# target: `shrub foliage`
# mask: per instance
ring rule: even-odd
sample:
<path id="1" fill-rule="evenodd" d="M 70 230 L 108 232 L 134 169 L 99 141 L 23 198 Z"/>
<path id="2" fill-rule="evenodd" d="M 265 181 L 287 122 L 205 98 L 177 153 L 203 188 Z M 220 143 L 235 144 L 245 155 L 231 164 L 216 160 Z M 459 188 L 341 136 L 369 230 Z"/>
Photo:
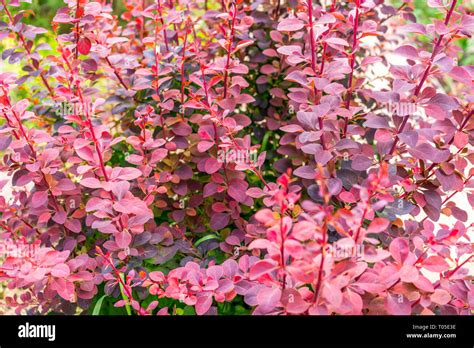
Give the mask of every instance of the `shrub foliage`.
<path id="1" fill-rule="evenodd" d="M 470 314 L 474 306 L 474 290 L 469 268 L 473 256 L 471 214 L 456 202 L 464 197 L 474 207 L 473 94 L 474 67 L 458 65 L 463 54 L 458 43 L 467 42 L 474 30 L 474 17 L 460 0 L 427 0 L 427 5 L 440 14 L 429 24 L 418 23 L 410 0 L 395 8 L 381 0 L 322 1 L 300 0 L 218 0 L 124 0 L 125 11 L 119 14 L 109 1 L 67 0 L 51 20 L 51 31 L 24 22 L 32 11 L 20 10 L 19 0 L 0 0 L 0 38 L 6 43 L 0 77 L 0 168 L 5 177 L 0 183 L 0 238 L 4 249 L 0 277 L 7 288 L 6 303 L 20 313 L 120 313 L 137 314 Z"/>

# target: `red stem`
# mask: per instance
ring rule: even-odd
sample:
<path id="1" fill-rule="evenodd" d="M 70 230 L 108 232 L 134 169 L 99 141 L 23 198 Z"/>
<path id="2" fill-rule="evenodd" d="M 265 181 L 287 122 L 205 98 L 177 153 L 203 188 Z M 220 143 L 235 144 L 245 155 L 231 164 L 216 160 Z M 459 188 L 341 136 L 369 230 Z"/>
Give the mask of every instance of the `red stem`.
<path id="1" fill-rule="evenodd" d="M 86 125 L 89 129 L 93 140 L 95 149 L 97 153 L 99 160 L 99 164 L 105 180 L 107 183 L 109 180 L 108 176 L 106 172 L 102 152 L 95 134 L 94 129 L 89 113 L 89 108 L 84 107 L 86 119 Z M 76 86 L 77 95 L 79 98 L 82 105 L 84 106 L 86 105 L 82 94 L 79 78 L 75 76 L 74 70 L 73 69 L 64 53 L 61 48 L 61 55 L 67 66 L 70 71 L 72 78 L 75 82 Z M 112 191 L 110 194 L 112 201 L 115 201 Z M 123 227 L 120 218 L 119 223 L 123 230 Z"/>
<path id="2" fill-rule="evenodd" d="M 328 45 L 325 41 L 323 44 L 322 56 L 321 57 L 322 59 L 320 68 L 319 77 L 322 77 L 324 72 L 325 64 L 325 60 L 327 52 Z M 333 0 L 332 3 L 330 10 L 330 14 L 331 13 L 335 11 L 336 4 L 336 0 Z M 329 25 L 328 31 L 323 34 L 323 36 L 325 36 L 330 33 L 331 30 L 333 25 Z"/>
<path id="3" fill-rule="evenodd" d="M 318 271 L 317 281 L 314 292 L 312 300 L 313 304 L 317 304 L 322 283 L 323 273 L 325 258 L 325 248 L 327 244 L 327 225 L 328 221 L 327 208 L 330 200 L 330 196 L 326 188 L 326 183 L 324 177 L 324 171 L 321 165 L 318 163 L 318 168 L 319 172 L 317 176 L 317 180 L 319 185 L 321 189 L 321 194 L 323 198 L 324 206 L 324 219 L 323 224 L 321 230 L 323 235 L 323 239 L 321 247 L 321 259 Z"/>
<path id="4" fill-rule="evenodd" d="M 313 297 L 312 303 L 317 304 L 318 299 L 322 281 L 323 272 L 325 257 L 325 249 L 327 242 L 327 226 L 326 215 L 324 218 L 324 223 L 322 227 L 323 238 L 323 242 L 321 248 L 321 259 L 318 271 L 317 281 Z"/>
<path id="5" fill-rule="evenodd" d="M 369 202 L 366 202 L 366 207 L 364 209 L 359 226 L 357 230 L 355 236 L 354 241 L 357 245 L 357 243 L 364 221 L 365 217 L 368 211 Z"/>
<path id="6" fill-rule="evenodd" d="M 281 261 L 281 269 L 283 272 L 283 277 L 281 287 L 282 285 L 282 293 L 285 289 L 286 285 L 286 277 L 285 256 L 285 248 L 284 246 L 286 238 L 286 229 L 284 228 L 283 219 L 286 209 L 282 211 L 282 214 L 280 218 L 280 225 L 281 243 L 280 247 Z"/>
<path id="7" fill-rule="evenodd" d="M 44 75 L 44 72 L 40 69 L 39 64 L 38 62 L 34 60 L 31 56 L 31 52 L 22 33 L 20 31 L 16 32 L 16 33 L 20 39 L 25 50 L 31 62 L 34 67 L 39 73 L 41 79 L 51 97 L 55 96 L 53 89 L 51 88 Z M 10 25 L 12 25 L 13 27 L 14 20 L 6 5 L 5 0 L 1 0 L 1 2 L 8 17 L 10 21 Z"/>
<path id="8" fill-rule="evenodd" d="M 115 75 L 119 81 L 122 86 L 126 89 L 129 90 L 129 87 L 127 86 L 117 70 L 111 63 L 108 57 L 105 57 L 105 59 L 109 67 L 112 68 Z"/>
<path id="9" fill-rule="evenodd" d="M 20 136 L 16 133 L 18 132 L 14 129 L 14 125 L 9 118 L 6 112 L 6 111 L 1 110 L 4 112 L 2 112 L 6 120 L 9 127 L 12 128 L 12 132 L 16 139 L 19 140 L 20 138 Z M 5 89 L 3 89 L 4 91 L 5 94 Z"/>
<path id="10" fill-rule="evenodd" d="M 350 56 L 350 65 L 351 71 L 349 75 L 347 90 L 346 95 L 345 108 L 349 111 L 352 95 L 352 89 L 353 77 L 355 61 L 355 52 L 357 45 L 357 34 L 359 22 L 359 11 L 360 1 L 356 0 L 356 12 L 354 21 L 353 34 L 353 39 L 352 48 Z M 346 138 L 349 119 L 350 118 L 346 117 L 344 122 L 344 126 L 342 138 Z"/>
<path id="11" fill-rule="evenodd" d="M 429 61 L 420 81 L 415 90 L 414 95 L 417 98 L 420 93 L 424 83 L 429 75 L 429 72 L 432 66 L 433 60 L 436 56 L 439 50 L 442 41 L 445 35 L 441 34 L 437 39 Z M 399 141 L 398 134 L 402 133 L 408 121 L 409 115 L 403 117 L 403 119 L 399 129 L 398 129 L 396 133 L 394 142 L 389 153 L 390 156 L 394 151 Z M 456 5 L 457 0 L 453 0 L 452 4 L 450 8 L 444 21 L 445 25 L 448 25 L 452 14 Z"/>
<path id="12" fill-rule="evenodd" d="M 181 74 L 181 98 L 182 118 L 184 121 L 185 117 L 184 101 L 185 95 L 185 70 L 186 50 L 188 33 L 187 29 L 185 35 L 183 42 L 183 50 L 181 66 L 180 72 Z"/>
<path id="13" fill-rule="evenodd" d="M 130 302 L 130 305 L 133 300 L 133 295 L 130 290 L 128 286 L 124 283 L 121 277 L 121 272 L 117 269 L 113 263 L 107 256 L 103 254 L 102 250 L 99 248 L 97 248 L 99 255 L 103 257 L 106 262 L 110 265 L 116 275 L 116 277 L 118 281 L 122 286 Z M 142 311 L 140 310 L 136 312 L 138 315 L 142 315 Z"/>
<path id="14" fill-rule="evenodd" d="M 313 70 L 314 74 L 316 74 L 316 63 L 314 39 L 313 20 L 313 13 L 312 0 L 307 0 L 308 13 L 310 30 L 310 40 L 311 60 L 311 66 Z"/>
<path id="15" fill-rule="evenodd" d="M 205 102 L 206 102 L 208 108 L 209 106 L 209 109 L 211 105 L 209 97 L 207 85 L 204 72 L 205 69 L 203 65 L 200 66 L 201 70 L 201 74 L 203 82 L 203 87 L 205 94 L 206 98 Z"/>
<path id="16" fill-rule="evenodd" d="M 10 109 L 18 125 L 21 136 L 23 137 L 31 151 L 34 160 L 37 161 L 38 155 L 34 147 L 29 138 L 27 133 L 24 128 L 20 116 L 16 112 L 12 106 L 8 97 L 5 89 L 3 87 L 3 92 L 6 97 L 5 99 L 7 103 L 7 105 Z M 48 192 L 52 199 L 54 207 L 55 207 L 56 211 L 59 211 L 59 205 L 55 197 L 52 192 L 51 188 L 43 171 L 40 169 L 39 171 L 47 188 Z"/>
<path id="17" fill-rule="evenodd" d="M 396 12 L 386 17 L 379 22 L 379 25 L 383 24 L 384 22 L 393 17 L 399 14 L 399 11 L 403 9 L 407 4 L 408 3 L 404 2 L 396 9 Z"/>
<path id="18" fill-rule="evenodd" d="M 237 12 L 237 7 L 235 3 L 235 2 L 232 3 L 233 7 L 233 13 L 231 25 L 231 30 L 230 35 L 228 39 L 228 45 L 227 58 L 225 67 L 224 78 L 224 83 L 223 81 L 224 86 L 223 99 L 226 99 L 227 95 L 227 86 L 229 74 L 230 62 L 231 55 L 233 47 L 234 36 L 235 32 L 235 23 Z"/>
<path id="19" fill-rule="evenodd" d="M 312 0 L 307 0 L 308 13 L 310 30 L 310 39 L 311 61 L 311 66 L 315 75 L 317 75 L 316 70 L 316 58 L 314 37 L 313 22 L 313 13 Z M 321 144 L 324 150 L 326 149 L 324 138 L 323 129 L 323 120 L 321 116 L 318 116 L 318 125 L 320 129 L 321 133 Z M 313 87 L 315 101 L 317 97 L 317 88 L 314 82 Z"/>
<path id="20" fill-rule="evenodd" d="M 442 201 L 441 206 L 441 207 L 447 202 L 455 195 L 461 191 L 454 191 L 453 193 L 448 196 Z M 463 182 L 463 186 L 466 186 L 467 184 L 473 176 L 472 174 Z M 422 224 L 426 219 L 427 221 L 428 216 L 427 216 L 422 220 L 421 220 L 420 224 Z"/>
<path id="21" fill-rule="evenodd" d="M 281 4 L 281 0 L 277 0 L 277 5 L 274 12 L 274 20 L 277 21 L 279 17 L 280 10 Z"/>
<path id="22" fill-rule="evenodd" d="M 82 0 L 77 0 L 76 5 L 75 20 L 76 18 L 75 35 L 75 58 L 77 61 L 78 57 L 78 43 L 80 38 L 79 31 L 80 27 L 79 26 L 79 20 L 82 15 L 81 13 L 82 11 L 82 6 L 81 8 L 82 2 Z"/>
<path id="23" fill-rule="evenodd" d="M 470 255 L 465 261 L 460 264 L 453 270 L 446 275 L 445 279 L 448 280 L 452 276 L 463 266 L 468 262 L 469 262 L 472 257 L 474 257 L 474 255 Z M 420 296 L 420 299 L 416 300 L 411 306 L 412 308 L 418 304 L 420 302 L 421 298 Z M 441 283 L 439 281 L 434 287 L 434 289 L 436 289 L 440 287 Z"/>
<path id="24" fill-rule="evenodd" d="M 428 174 L 420 183 L 416 184 L 417 188 L 421 186 L 428 181 L 429 178 L 435 174 L 435 171 L 433 172 L 430 171 L 439 163 L 432 163 L 428 169 L 426 171 Z M 474 113 L 474 110 L 470 112 L 470 113 L 464 120 L 460 126 L 458 130 L 458 132 L 462 132 L 464 128 Z M 448 163 L 460 152 L 465 148 L 460 148 L 450 159 L 445 162 Z M 453 136 L 447 144 L 450 145 L 454 142 L 455 137 Z M 401 196 L 400 197 L 401 199 L 405 198 L 410 193 L 406 192 Z"/>
<path id="25" fill-rule="evenodd" d="M 214 116 L 214 112 L 210 106 L 211 104 L 210 97 L 208 93 L 207 84 L 205 78 L 204 72 L 204 68 L 201 64 L 201 72 L 203 83 L 203 87 L 205 94 L 206 98 L 205 103 L 200 102 L 200 104 L 210 112 L 211 116 Z M 250 164 L 251 169 L 259 178 L 262 181 L 266 188 L 270 190 L 270 188 L 266 181 L 264 180 L 263 176 L 259 170 L 252 164 Z M 231 139 L 233 142 L 234 146 L 236 146 L 237 150 L 241 150 L 240 146 L 238 144 L 233 136 L 230 132 L 227 132 L 227 134 Z M 217 127 L 213 120 L 214 129 L 216 133 L 215 133 L 217 136 Z"/>
<path id="26" fill-rule="evenodd" d="M 157 47 L 158 35 L 158 31 L 156 27 L 155 29 L 155 40 L 154 53 L 155 67 L 155 71 L 156 85 L 155 90 L 157 98 L 159 99 L 159 61 L 157 51 L 158 45 Z"/>
<path id="27" fill-rule="evenodd" d="M 5 229 L 6 231 L 10 233 L 14 236 L 15 236 L 15 235 L 12 229 L 7 225 L 1 222 L 0 223 L 0 227 Z"/>
<path id="28" fill-rule="evenodd" d="M 160 0 L 157 0 L 157 9 L 159 16 L 161 24 L 164 25 L 164 22 L 162 16 L 163 16 L 162 13 L 161 3 Z M 168 42 L 167 34 L 166 30 L 166 26 L 163 31 L 164 33 L 164 39 L 166 50 L 169 51 Z"/>

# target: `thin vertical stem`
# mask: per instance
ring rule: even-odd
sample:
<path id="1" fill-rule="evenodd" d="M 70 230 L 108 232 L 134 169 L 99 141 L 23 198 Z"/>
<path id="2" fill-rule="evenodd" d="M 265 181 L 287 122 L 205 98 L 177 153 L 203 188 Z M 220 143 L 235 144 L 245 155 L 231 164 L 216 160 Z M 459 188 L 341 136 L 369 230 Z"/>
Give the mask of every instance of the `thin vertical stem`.
<path id="1" fill-rule="evenodd" d="M 319 77 L 322 77 L 324 72 L 326 60 L 326 58 L 328 46 L 327 42 L 324 42 L 323 44 L 323 48 L 321 56 L 321 64 L 320 68 Z M 331 5 L 330 12 L 331 13 L 335 11 L 336 5 L 336 0 L 333 0 Z M 328 31 L 323 34 L 323 36 L 329 34 L 332 28 L 332 25 L 329 25 Z"/>
<path id="2" fill-rule="evenodd" d="M 78 45 L 80 37 L 79 31 L 80 29 L 80 22 L 79 20 L 83 13 L 82 4 L 83 0 L 77 0 L 76 3 L 75 20 L 77 21 L 75 27 L 75 59 L 78 59 L 78 55 L 79 53 L 78 49 Z"/>
<path id="3" fill-rule="evenodd" d="M 310 30 L 310 39 L 311 61 L 311 66 L 315 75 L 317 75 L 316 70 L 316 60 L 315 43 L 313 23 L 313 7 L 312 0 L 307 0 L 308 13 Z M 323 120 L 321 116 L 318 116 L 318 125 L 320 129 L 321 133 L 321 144 L 324 150 L 326 146 L 324 138 L 323 127 Z M 315 82 L 313 85 L 313 89 L 315 101 L 317 100 L 317 90 Z M 324 55 L 323 57 L 323 63 L 324 61 Z M 322 73 L 318 74 L 321 75 Z"/>
<path id="4" fill-rule="evenodd" d="M 324 204 L 324 214 L 323 223 L 321 229 L 322 234 L 323 238 L 321 246 L 321 258 L 318 271 L 317 279 L 314 291 L 312 302 L 316 305 L 318 300 L 323 278 L 325 258 L 325 250 L 328 240 L 327 232 L 328 226 L 328 215 L 327 211 L 330 200 L 330 196 L 328 192 L 324 177 L 324 171 L 322 165 L 318 164 L 317 178 Z"/>
<path id="5" fill-rule="evenodd" d="M 53 90 L 49 84 L 45 76 L 44 75 L 44 71 L 40 69 L 40 67 L 38 61 L 34 60 L 33 59 L 31 55 L 31 51 L 27 44 L 27 43 L 21 31 L 17 31 L 19 32 L 15 32 L 18 36 L 21 42 L 23 47 L 27 53 L 29 59 L 30 59 L 31 63 L 35 69 L 39 72 L 39 75 L 44 85 L 47 89 L 51 97 L 54 97 L 55 95 Z M 7 7 L 5 0 L 0 0 L 9 19 L 11 27 L 12 25 L 13 27 L 14 20 L 10 12 Z"/>
<path id="6" fill-rule="evenodd" d="M 423 172 L 427 172 L 426 176 L 421 182 L 417 183 L 416 184 L 416 188 L 420 187 L 429 180 L 429 178 L 433 176 L 436 172 L 431 170 L 434 169 L 437 164 L 438 163 L 433 163 Z M 461 133 L 473 115 L 474 114 L 474 110 L 473 109 L 468 115 L 461 124 L 457 131 Z M 456 157 L 456 155 L 464 149 L 465 148 L 461 148 L 449 159 L 444 163 L 449 163 L 452 159 Z M 448 146 L 452 144 L 454 141 L 455 137 L 453 134 L 453 136 L 447 144 Z M 401 199 L 405 198 L 409 193 L 410 192 L 406 192 L 401 196 L 400 197 Z"/>
<path id="7" fill-rule="evenodd" d="M 164 27 L 163 31 L 164 35 L 164 41 L 167 52 L 169 51 L 168 41 L 166 29 L 166 25 L 165 27 L 164 24 L 162 10 L 161 4 L 160 0 L 157 0 L 156 2 L 157 6 L 157 10 L 159 17 L 161 23 Z"/>
<path id="8" fill-rule="evenodd" d="M 284 209 L 280 218 L 280 235 L 281 243 L 280 247 L 281 265 L 281 269 L 283 273 L 282 284 L 281 283 L 282 288 L 282 292 L 285 290 L 286 286 L 286 272 L 285 251 L 286 230 L 286 228 L 283 223 L 283 220 L 286 209 Z"/>
<path id="9" fill-rule="evenodd" d="M 36 150 L 34 147 L 32 142 L 24 128 L 22 123 L 21 118 L 14 109 L 7 95 L 7 91 L 2 87 L 5 97 L 6 95 L 5 100 L 13 115 L 17 124 L 20 133 L 23 138 L 27 144 L 32 154 L 34 161 L 37 161 L 38 155 Z M 59 212 L 59 204 L 54 195 L 44 172 L 40 168 L 39 172 L 41 175 L 49 194 L 51 198 L 55 209 Z M 10 124 L 10 121 L 6 115 L 6 110 L 4 113 L 8 123 Z M 15 133 L 14 133 L 17 137 L 19 136 Z"/>
<path id="10" fill-rule="evenodd" d="M 357 39 L 357 34 L 359 22 L 359 17 L 360 13 L 359 10 L 360 4 L 360 0 L 356 0 L 356 11 L 354 20 L 353 31 L 353 37 L 352 48 L 350 56 L 350 67 L 351 71 L 349 75 L 345 104 L 345 108 L 349 111 L 353 91 L 352 90 L 353 78 L 355 62 L 355 51 L 357 47 L 358 40 Z M 344 121 L 344 127 L 342 136 L 344 139 L 347 135 L 347 131 L 349 119 L 347 116 Z"/>
<path id="11" fill-rule="evenodd" d="M 233 45 L 235 30 L 235 24 L 237 12 L 237 7 L 235 3 L 235 2 L 232 3 L 233 7 L 233 12 L 231 24 L 231 29 L 230 34 L 228 38 L 228 45 L 227 58 L 225 67 L 224 78 L 224 83 L 223 81 L 224 87 L 223 98 L 226 100 L 228 87 L 227 88 L 229 74 L 230 62 L 231 55 L 232 53 Z"/>
<path id="12" fill-rule="evenodd" d="M 185 31 L 183 43 L 183 51 L 181 65 L 180 73 L 181 75 L 181 103 L 180 108 L 181 106 L 182 110 L 181 116 L 184 121 L 185 118 L 185 110 L 184 106 L 185 90 L 185 82 L 186 84 L 185 77 L 185 68 L 186 54 L 186 50 L 188 34 L 188 29 L 185 30 Z"/>
<path id="13" fill-rule="evenodd" d="M 114 75 L 116 76 L 119 81 L 119 82 L 124 88 L 128 90 L 129 88 L 120 75 L 116 68 L 113 66 L 108 57 L 105 57 L 105 59 L 108 65 L 112 70 L 113 68 Z"/>
<path id="14" fill-rule="evenodd" d="M 438 53 L 442 41 L 445 35 L 441 34 L 436 40 L 432 53 L 426 68 L 419 83 L 415 89 L 414 96 L 417 97 L 421 91 L 424 84 L 429 75 L 434 59 Z M 391 155 L 395 150 L 399 140 L 398 134 L 402 133 L 409 119 L 409 115 L 405 115 L 399 128 L 396 133 L 394 142 L 390 150 L 389 155 Z M 457 0 L 453 0 L 453 1 L 445 19 L 444 24 L 448 25 L 453 12 L 457 2 Z"/>

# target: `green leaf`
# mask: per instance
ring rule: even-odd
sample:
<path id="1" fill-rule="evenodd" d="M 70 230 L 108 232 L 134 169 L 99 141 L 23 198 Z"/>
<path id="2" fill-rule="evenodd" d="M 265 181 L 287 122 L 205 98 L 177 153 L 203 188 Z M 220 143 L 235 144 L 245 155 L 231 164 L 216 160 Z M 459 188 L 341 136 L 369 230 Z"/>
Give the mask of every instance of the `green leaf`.
<path id="1" fill-rule="evenodd" d="M 267 131 L 264 136 L 262 142 L 262 144 L 259 150 L 261 152 L 265 151 L 270 137 L 273 133 L 272 131 Z"/>
<path id="2" fill-rule="evenodd" d="M 129 316 L 132 315 L 131 308 L 129 304 L 128 303 L 129 300 L 126 294 L 125 295 L 125 290 L 121 282 L 119 282 L 120 289 L 122 297 L 122 298 L 125 302 L 125 306 L 127 313 Z M 125 282 L 123 273 L 120 273 L 120 277 L 123 283 L 124 282 Z"/>
<path id="3" fill-rule="evenodd" d="M 220 236 L 211 234 L 204 236 L 196 241 L 194 244 L 195 247 L 199 246 L 199 245 L 205 241 L 213 239 L 220 239 Z"/>
<path id="4" fill-rule="evenodd" d="M 92 313 L 92 315 L 100 315 L 100 311 L 104 298 L 108 296 L 107 295 L 103 295 L 96 303 Z"/>

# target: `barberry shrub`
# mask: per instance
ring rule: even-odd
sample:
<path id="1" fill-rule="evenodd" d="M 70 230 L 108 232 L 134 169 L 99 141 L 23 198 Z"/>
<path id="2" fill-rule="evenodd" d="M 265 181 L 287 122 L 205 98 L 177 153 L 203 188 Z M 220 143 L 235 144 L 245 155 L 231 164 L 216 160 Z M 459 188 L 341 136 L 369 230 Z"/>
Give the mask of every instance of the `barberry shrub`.
<path id="1" fill-rule="evenodd" d="M 18 314 L 58 312 L 68 313 L 149 315 L 184 314 L 395 314 L 473 314 L 474 288 L 472 283 L 474 182 L 473 66 L 467 65 L 474 26 L 472 8 L 459 0 L 427 0 L 425 8 L 433 14 L 428 24 L 419 23 L 412 0 L 395 7 L 382 0 L 338 0 L 315 2 L 308 0 L 199 0 L 124 0 L 120 8 L 112 1 L 65 0 L 47 29 L 34 27 L 27 0 L 0 0 L 0 35 L 3 61 L 0 66 L 0 167 L 2 174 L 0 203 L 1 279 L 5 292 L 4 303 Z"/>

